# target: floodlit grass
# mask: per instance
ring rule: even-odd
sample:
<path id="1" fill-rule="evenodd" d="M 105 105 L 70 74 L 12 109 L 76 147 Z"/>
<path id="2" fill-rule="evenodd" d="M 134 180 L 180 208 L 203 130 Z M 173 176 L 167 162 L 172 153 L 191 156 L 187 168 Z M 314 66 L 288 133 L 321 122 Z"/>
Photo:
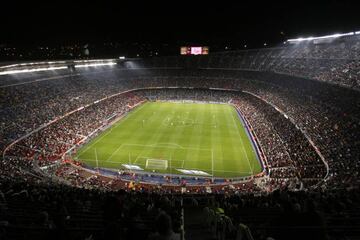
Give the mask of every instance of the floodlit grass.
<path id="1" fill-rule="evenodd" d="M 148 102 L 135 109 L 108 129 L 81 148 L 77 153 L 75 158 L 91 166 L 96 166 L 96 158 L 100 167 L 118 169 L 123 169 L 127 167 L 135 167 L 144 171 L 188 175 L 199 175 L 219 177 L 239 177 L 252 175 L 261 172 L 261 167 L 246 131 L 236 111 L 232 106 L 224 104 L 175 103 L 167 102 Z"/>

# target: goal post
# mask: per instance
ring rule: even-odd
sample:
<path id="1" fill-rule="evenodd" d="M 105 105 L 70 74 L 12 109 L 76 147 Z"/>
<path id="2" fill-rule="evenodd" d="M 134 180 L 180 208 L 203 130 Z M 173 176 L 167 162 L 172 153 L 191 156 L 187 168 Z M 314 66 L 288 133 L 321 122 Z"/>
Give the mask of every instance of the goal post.
<path id="1" fill-rule="evenodd" d="M 168 167 L 168 160 L 158 159 L 147 159 L 146 162 L 145 167 L 149 169 L 166 170 Z"/>

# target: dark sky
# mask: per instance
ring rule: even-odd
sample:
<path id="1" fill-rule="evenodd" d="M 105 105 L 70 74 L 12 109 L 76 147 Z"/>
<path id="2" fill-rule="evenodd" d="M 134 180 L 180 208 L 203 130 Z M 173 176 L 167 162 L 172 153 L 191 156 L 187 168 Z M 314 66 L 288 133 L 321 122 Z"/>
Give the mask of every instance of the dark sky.
<path id="1" fill-rule="evenodd" d="M 276 43 L 288 38 L 360 30 L 360 4 L 355 1 L 334 0 L 324 1 L 303 1 L 299 0 L 277 1 L 227 1 L 219 0 L 197 1 L 181 1 L 173 0 L 163 1 L 159 0 L 135 1 L 120 0 L 116 1 L 56 1 L 38 2 L 30 0 L 26 3 L 4 0 L 0 5 L 0 21 L 1 25 L 0 38 L 0 43 L 20 44 L 54 44 L 70 42 L 88 42 L 95 43 L 107 41 L 127 42 L 136 41 L 150 43 L 190 44 L 237 43 L 258 44 L 263 42 Z"/>

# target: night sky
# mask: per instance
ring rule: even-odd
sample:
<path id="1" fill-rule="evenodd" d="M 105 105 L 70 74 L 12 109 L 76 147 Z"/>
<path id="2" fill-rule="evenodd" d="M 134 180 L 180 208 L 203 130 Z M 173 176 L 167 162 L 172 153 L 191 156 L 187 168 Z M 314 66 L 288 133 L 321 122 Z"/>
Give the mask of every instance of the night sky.
<path id="1" fill-rule="evenodd" d="M 220 0 L 196 1 L 159 0 L 137 1 L 93 1 L 82 2 L 68 1 L 49 1 L 40 3 L 31 0 L 26 3 L 11 1 L 1 3 L 0 12 L 1 31 L 0 36 L 0 44 L 24 45 L 29 44 L 59 44 L 75 42 L 88 43 L 96 43 L 113 41 L 120 42 L 137 42 L 155 44 L 166 43 L 173 45 L 193 44 L 208 45 L 221 44 L 258 46 L 266 42 L 270 44 L 280 43 L 285 39 L 360 30 L 360 4 L 353 1 L 330 0 L 326 1 L 303 1 L 299 0 L 277 1 L 224 1 Z"/>

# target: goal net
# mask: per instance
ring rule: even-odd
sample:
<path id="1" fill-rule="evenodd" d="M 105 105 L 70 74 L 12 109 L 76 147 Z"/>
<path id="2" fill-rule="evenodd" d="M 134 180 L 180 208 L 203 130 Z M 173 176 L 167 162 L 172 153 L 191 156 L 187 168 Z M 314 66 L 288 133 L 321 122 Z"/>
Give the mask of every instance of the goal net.
<path id="1" fill-rule="evenodd" d="M 146 162 L 146 168 L 151 169 L 166 170 L 168 167 L 168 160 L 156 159 L 147 159 Z"/>

